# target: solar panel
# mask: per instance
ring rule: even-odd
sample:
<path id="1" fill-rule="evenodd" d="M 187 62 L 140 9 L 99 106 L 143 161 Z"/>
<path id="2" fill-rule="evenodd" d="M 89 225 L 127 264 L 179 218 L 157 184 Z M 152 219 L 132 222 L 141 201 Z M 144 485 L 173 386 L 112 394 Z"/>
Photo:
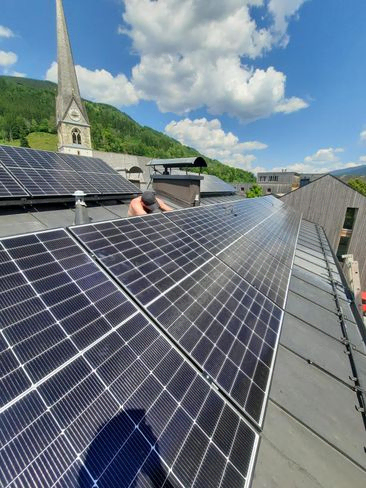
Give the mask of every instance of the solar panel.
<path id="1" fill-rule="evenodd" d="M 11 175 L 33 196 L 65 196 L 72 195 L 77 190 L 81 190 L 90 195 L 109 194 L 131 194 L 140 193 L 139 189 L 132 183 L 125 179 L 100 159 L 84 157 L 46 151 L 38 151 L 31 149 L 6 146 L 0 146 L 0 161 Z"/>
<path id="2" fill-rule="evenodd" d="M 240 237 L 273 212 L 266 207 L 268 206 L 263 206 L 258 199 L 258 204 L 252 200 L 246 200 L 227 204 L 207 206 L 175 211 L 166 213 L 166 216 L 203 246 L 215 254 L 229 245 L 236 239 Z"/>
<path id="3" fill-rule="evenodd" d="M 283 308 L 287 294 L 288 284 L 300 223 L 300 215 L 295 212 L 282 208 L 273 215 L 273 219 L 269 218 L 259 224 L 217 255 L 227 264 L 251 284 L 272 300 L 279 306 Z"/>
<path id="4" fill-rule="evenodd" d="M 71 169 L 70 167 L 57 153 L 48 151 L 39 151 L 31 149 L 8 146 L 0 146 L 0 162 L 9 169 L 12 168 L 35 169 L 42 170 L 67 171 Z"/>
<path id="5" fill-rule="evenodd" d="M 209 262 L 147 306 L 147 310 L 167 332 L 190 356 L 215 383 L 258 425 L 262 423 L 271 374 L 282 321 L 282 310 L 245 281 L 236 273 L 216 258 L 212 258 Z"/>
<path id="6" fill-rule="evenodd" d="M 28 194 L 14 178 L 9 174 L 7 170 L 0 165 L 0 198 L 9 197 L 14 197 L 29 196 Z"/>
<path id="7" fill-rule="evenodd" d="M 69 167 L 75 171 L 80 172 L 96 173 L 109 174 L 116 175 L 116 171 L 112 168 L 105 162 L 99 158 L 94 158 L 83 156 L 77 156 L 69 154 L 63 153 L 59 153 L 59 156 L 66 162 Z"/>
<path id="8" fill-rule="evenodd" d="M 92 185 L 99 190 L 100 194 L 134 194 L 141 193 L 138 187 L 126 179 L 117 174 L 106 174 L 79 172 L 80 176 L 85 178 Z"/>
<path id="9" fill-rule="evenodd" d="M 288 286 L 289 277 L 291 272 L 291 268 L 285 265 L 265 250 L 266 244 L 259 246 L 250 241 L 246 236 L 243 236 L 230 246 L 217 255 L 218 257 L 233 269 L 247 281 L 282 308 L 284 307 Z"/>
<path id="10" fill-rule="evenodd" d="M 267 207 L 240 204 L 237 208 L 219 205 L 203 209 L 193 209 L 130 219 L 75 227 L 71 229 L 103 265 L 148 311 L 151 315 L 184 350 L 234 401 L 251 419 L 260 424 L 262 420 L 283 311 L 271 301 L 283 307 L 288 285 L 289 269 L 265 251 L 261 252 L 249 239 L 241 237 L 240 231 L 235 232 L 233 226 L 243 231 L 268 215 Z M 216 216 L 229 248 L 217 256 L 235 269 L 235 273 L 189 236 L 202 240 L 209 249 L 222 247 L 223 243 L 218 241 L 213 247 L 210 239 Z M 259 270 L 245 265 L 245 255 L 247 251 L 257 258 L 268 259 Z M 267 295 L 269 299 L 240 278 L 238 273 Z M 203 222 L 205 218 L 209 235 L 203 235 Z M 195 233 L 195 224 L 202 230 L 199 234 Z M 181 222 L 187 233 L 178 228 Z M 229 357 L 228 352 L 232 351 L 233 358 Z M 168 221 L 176 221 L 177 226 Z"/>
<path id="11" fill-rule="evenodd" d="M 102 160 L 98 158 L 93 158 L 63 154 L 59 156 L 66 161 L 71 168 L 83 177 L 103 194 L 140 193 L 140 190 L 132 183 L 117 173 L 114 169 L 109 166 Z"/>
<path id="12" fill-rule="evenodd" d="M 131 219 L 125 219 L 71 228 L 72 231 L 113 275 L 121 284 L 126 285 L 128 289 L 142 305 L 145 305 L 192 272 L 207 261 L 212 255 L 162 214 L 153 214 L 146 217 L 138 217 Z"/>
<path id="13" fill-rule="evenodd" d="M 260 200 L 261 204 L 266 205 L 270 207 L 280 208 L 284 207 L 284 203 L 281 199 L 277 198 L 272 195 L 267 195 L 260 198 Z"/>
<path id="14" fill-rule="evenodd" d="M 101 194 L 98 190 L 80 175 L 72 171 L 58 171 L 33 169 L 11 168 L 11 173 L 29 192 L 33 196 L 53 196 L 58 195 L 62 196 L 71 195 L 77 190 L 82 189 L 85 193 L 92 194 Z"/>
<path id="15" fill-rule="evenodd" d="M 1 438 L 1 461 L 0 482 L 1 486 L 73 487 L 182 487 L 203 487 L 241 488 L 249 486 L 259 436 L 184 358 L 81 249 L 64 230 L 56 230 L 0 240 L 1 312 L 0 360 L 2 373 Z"/>
<path id="16" fill-rule="evenodd" d="M 286 209 L 279 208 L 272 218 L 260 223 L 245 235 L 251 242 L 260 246 L 265 251 L 273 256 L 282 263 L 289 267 L 291 267 L 301 219 L 301 215 L 294 211 Z"/>

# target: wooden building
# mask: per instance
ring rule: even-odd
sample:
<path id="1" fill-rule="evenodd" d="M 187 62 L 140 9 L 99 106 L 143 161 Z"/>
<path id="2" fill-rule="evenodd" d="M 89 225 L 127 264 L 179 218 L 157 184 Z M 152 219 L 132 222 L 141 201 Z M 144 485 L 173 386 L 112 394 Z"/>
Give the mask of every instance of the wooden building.
<path id="1" fill-rule="evenodd" d="M 303 218 L 318 224 L 323 227 L 334 251 L 341 261 L 341 256 L 345 254 L 353 254 L 354 258 L 359 264 L 360 279 L 362 290 L 366 290 L 366 197 L 354 190 L 344 182 L 330 174 L 328 174 L 300 188 L 285 195 L 281 199 L 303 213 Z"/>

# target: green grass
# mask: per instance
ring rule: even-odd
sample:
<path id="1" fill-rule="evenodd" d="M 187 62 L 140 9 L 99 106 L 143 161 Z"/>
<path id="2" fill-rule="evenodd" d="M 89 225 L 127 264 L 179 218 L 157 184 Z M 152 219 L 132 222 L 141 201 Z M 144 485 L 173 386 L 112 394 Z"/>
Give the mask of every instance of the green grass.
<path id="1" fill-rule="evenodd" d="M 20 142 L 18 141 L 20 140 L 14 140 L 10 142 L 9 141 L 5 141 L 1 139 L 0 140 L 0 144 L 2 145 L 15 146 L 19 147 Z"/>
<path id="2" fill-rule="evenodd" d="M 40 132 L 34 132 L 36 133 L 31 133 L 27 136 L 28 142 L 31 148 L 41 150 L 53 151 L 57 151 L 57 134 L 51 134 Z M 6 141 L 0 139 L 0 144 L 18 147 L 20 146 L 20 139 L 15 139 L 10 142 Z"/>
<path id="3" fill-rule="evenodd" d="M 27 137 L 30 147 L 32 148 L 51 151 L 57 151 L 57 134 L 52 134 L 40 132 L 33 132 L 35 133 L 30 133 Z"/>

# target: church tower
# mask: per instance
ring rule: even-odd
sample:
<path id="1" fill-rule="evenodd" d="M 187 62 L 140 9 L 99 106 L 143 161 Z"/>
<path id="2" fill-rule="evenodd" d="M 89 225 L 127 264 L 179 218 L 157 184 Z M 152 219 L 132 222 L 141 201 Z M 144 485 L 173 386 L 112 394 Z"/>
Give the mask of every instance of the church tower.
<path id="1" fill-rule="evenodd" d="M 91 141 L 90 126 L 86 110 L 82 102 L 79 89 L 71 49 L 63 8 L 62 0 L 56 0 L 57 47 L 58 75 L 58 91 L 56 101 L 56 115 L 58 135 L 58 148 L 59 152 L 87 156 L 93 156 Z"/>

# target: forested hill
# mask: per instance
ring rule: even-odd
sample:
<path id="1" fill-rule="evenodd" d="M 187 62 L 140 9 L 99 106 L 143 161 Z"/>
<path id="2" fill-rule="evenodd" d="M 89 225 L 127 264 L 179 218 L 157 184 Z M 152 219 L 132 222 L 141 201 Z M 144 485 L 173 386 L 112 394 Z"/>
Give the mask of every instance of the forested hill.
<path id="1" fill-rule="evenodd" d="M 57 138 L 55 114 L 55 101 L 57 85 L 52 82 L 13 77 L 0 76 L 0 143 L 15 145 L 29 146 L 38 149 L 57 150 Z M 195 149 L 182 145 L 178 141 L 148 127 L 141 126 L 126 114 L 109 105 L 85 101 L 91 127 L 93 148 L 100 151 L 117 152 L 156 158 L 174 158 L 194 156 L 199 154 Z M 228 182 L 248 182 L 255 181 L 254 175 L 249 172 L 228 166 L 218 161 L 205 157 L 208 162 L 208 173 L 213 174 Z"/>

